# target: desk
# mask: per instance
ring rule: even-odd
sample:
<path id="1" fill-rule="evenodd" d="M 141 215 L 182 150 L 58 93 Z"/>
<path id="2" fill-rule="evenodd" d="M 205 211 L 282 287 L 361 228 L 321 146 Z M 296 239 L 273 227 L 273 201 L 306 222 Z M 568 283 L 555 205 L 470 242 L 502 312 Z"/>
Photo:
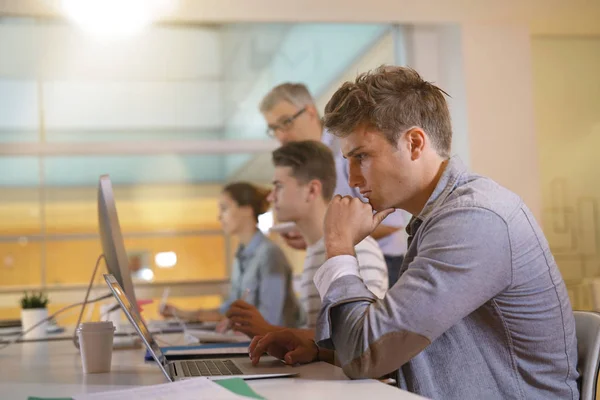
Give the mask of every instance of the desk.
<path id="1" fill-rule="evenodd" d="M 80 355 L 69 341 L 51 341 L 49 342 L 30 342 L 16 343 L 0 352 L 0 396 L 4 399 L 25 399 L 30 395 L 46 397 L 71 396 L 78 393 L 103 391 L 113 389 L 120 389 L 135 385 L 165 384 L 166 380 L 155 364 L 144 362 L 144 349 L 113 351 L 112 369 L 110 373 L 85 375 L 82 371 Z M 389 399 L 412 400 L 420 397 L 374 380 L 349 381 L 339 368 L 325 363 L 315 363 L 298 367 L 299 377 L 248 381 L 249 385 L 258 393 L 268 399 L 302 400 L 313 399 L 346 399 L 350 400 Z"/>
<path id="2" fill-rule="evenodd" d="M 18 338 L 17 342 L 30 342 L 49 341 L 72 340 L 75 326 L 66 326 L 62 332 L 57 332 L 47 333 L 42 336 L 36 337 L 27 336 Z M 183 328 L 179 325 L 170 323 L 168 324 L 163 321 L 150 321 L 147 323 L 149 331 L 153 334 L 178 333 L 183 332 Z M 16 328 L 0 328 L 0 345 L 11 341 L 21 333 L 21 327 Z M 137 336 L 135 329 L 128 323 L 123 322 L 115 333 L 115 337 L 122 337 Z M 186 327 L 192 329 L 214 329 L 215 324 L 209 323 L 187 323 Z"/>

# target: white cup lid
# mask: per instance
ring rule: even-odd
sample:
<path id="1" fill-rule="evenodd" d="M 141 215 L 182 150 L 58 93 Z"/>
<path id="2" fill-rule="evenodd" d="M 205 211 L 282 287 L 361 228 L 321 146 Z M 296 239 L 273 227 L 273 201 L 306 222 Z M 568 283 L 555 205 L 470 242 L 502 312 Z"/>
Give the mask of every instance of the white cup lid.
<path id="1" fill-rule="evenodd" d="M 114 325 L 113 325 L 112 321 L 99 321 L 95 322 L 89 322 L 81 323 L 76 331 L 85 332 L 95 332 L 114 331 L 115 329 Z"/>

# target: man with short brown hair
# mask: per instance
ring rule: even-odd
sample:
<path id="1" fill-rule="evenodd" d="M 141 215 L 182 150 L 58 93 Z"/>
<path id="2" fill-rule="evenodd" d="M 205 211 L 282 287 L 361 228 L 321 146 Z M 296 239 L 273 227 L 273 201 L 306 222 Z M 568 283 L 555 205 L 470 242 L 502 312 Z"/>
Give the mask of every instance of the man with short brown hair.
<path id="1" fill-rule="evenodd" d="M 321 308 L 321 299 L 313 280 L 316 272 L 326 260 L 326 254 L 323 233 L 323 222 L 327 207 L 333 196 L 336 183 L 336 175 L 334 158 L 329 148 L 321 142 L 313 141 L 297 141 L 288 143 L 273 151 L 272 158 L 275 167 L 273 183 L 273 189 L 268 198 L 281 221 L 295 222 L 308 246 L 306 252 L 299 288 L 300 303 L 305 313 L 304 324 L 304 334 L 313 339 L 318 315 Z M 383 298 L 388 288 L 387 269 L 382 252 L 374 239 L 367 236 L 353 246 L 352 252 L 356 255 L 358 272 L 370 293 L 379 298 Z M 260 335 L 283 328 L 268 324 L 255 307 L 239 299 L 231 305 L 226 315 L 230 320 L 234 329 L 250 336 Z"/>
<path id="2" fill-rule="evenodd" d="M 357 188 L 348 185 L 348 163 L 342 156 L 338 140 L 324 129 L 313 99 L 306 86 L 300 83 L 283 83 L 273 88 L 263 99 L 259 107 L 268 125 L 267 133 L 283 144 L 296 141 L 307 140 L 322 141 L 333 151 L 336 165 L 337 183 L 334 194 L 347 195 L 360 198 L 366 201 Z M 403 229 L 408 221 L 408 215 L 404 212 L 399 210 L 391 215 L 370 234 L 376 239 L 384 255 L 388 270 L 388 279 L 391 288 L 397 279 L 406 249 L 406 234 Z M 298 232 L 294 231 L 282 234 L 288 245 L 297 249 L 303 249 L 307 246 Z"/>
<path id="3" fill-rule="evenodd" d="M 264 351 L 282 358 L 288 363 L 333 359 L 333 349 L 345 373 L 352 378 L 377 377 L 397 371 L 398 386 L 429 398 L 462 399 L 578 399 L 577 344 L 574 318 L 565 285 L 543 233 L 532 214 L 519 197 L 491 180 L 471 173 L 455 156 L 450 158 L 452 134 L 449 113 L 442 90 L 424 80 L 413 70 L 401 67 L 384 67 L 359 76 L 355 82 L 346 82 L 333 96 L 326 108 L 324 126 L 342 139 L 343 152 L 350 165 L 350 185 L 359 187 L 369 200 L 369 205 L 349 197 L 336 196 L 330 204 L 324 222 L 327 260 L 315 275 L 314 281 L 323 303 L 317 326 L 317 340 L 320 347 L 291 331 L 282 331 L 255 338 L 250 346 L 251 358 L 256 364 Z M 358 276 L 352 246 L 372 231 L 395 208 L 403 209 L 414 215 L 408 226 L 409 244 L 399 280 L 381 300 L 373 296 Z"/>

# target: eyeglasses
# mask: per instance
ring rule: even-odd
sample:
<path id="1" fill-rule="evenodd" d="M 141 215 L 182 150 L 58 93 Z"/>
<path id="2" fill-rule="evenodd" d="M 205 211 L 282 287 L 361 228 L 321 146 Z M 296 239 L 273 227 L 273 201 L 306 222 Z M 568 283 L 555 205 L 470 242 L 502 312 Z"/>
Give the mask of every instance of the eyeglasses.
<path id="1" fill-rule="evenodd" d="M 280 131 L 284 132 L 290 129 L 294 121 L 301 115 L 306 111 L 306 108 L 302 108 L 292 116 L 285 119 L 276 125 L 272 125 L 268 126 L 266 132 L 268 136 L 274 137 L 276 132 Z"/>

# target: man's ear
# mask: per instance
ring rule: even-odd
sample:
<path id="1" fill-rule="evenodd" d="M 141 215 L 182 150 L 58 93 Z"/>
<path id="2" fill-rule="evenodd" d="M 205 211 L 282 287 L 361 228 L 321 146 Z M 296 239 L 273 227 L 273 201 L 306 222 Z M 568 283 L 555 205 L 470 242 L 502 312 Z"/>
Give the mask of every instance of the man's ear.
<path id="1" fill-rule="evenodd" d="M 317 179 L 312 179 L 307 185 L 308 190 L 307 193 L 307 202 L 310 201 L 314 201 L 317 199 L 322 197 L 322 182 Z"/>
<path id="2" fill-rule="evenodd" d="M 427 135 L 422 129 L 418 127 L 414 127 L 409 130 L 404 137 L 408 144 L 412 161 L 420 158 L 424 150 L 427 139 Z"/>

